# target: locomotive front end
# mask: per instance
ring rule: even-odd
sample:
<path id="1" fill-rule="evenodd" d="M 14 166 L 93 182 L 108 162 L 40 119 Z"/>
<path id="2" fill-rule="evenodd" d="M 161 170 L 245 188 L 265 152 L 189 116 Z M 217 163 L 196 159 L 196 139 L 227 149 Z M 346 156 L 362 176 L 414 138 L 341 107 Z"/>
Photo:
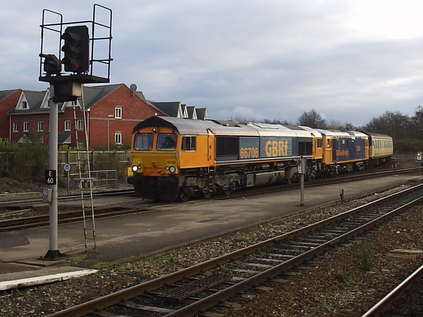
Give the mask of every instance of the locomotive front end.
<path id="1" fill-rule="evenodd" d="M 136 131 L 133 136 L 131 164 L 129 173 L 128 182 L 133 185 L 137 195 L 149 199 L 171 201 L 175 200 L 178 189 L 178 180 L 179 168 L 177 150 L 178 136 L 175 130 L 165 127 L 156 127 L 145 127 Z"/>

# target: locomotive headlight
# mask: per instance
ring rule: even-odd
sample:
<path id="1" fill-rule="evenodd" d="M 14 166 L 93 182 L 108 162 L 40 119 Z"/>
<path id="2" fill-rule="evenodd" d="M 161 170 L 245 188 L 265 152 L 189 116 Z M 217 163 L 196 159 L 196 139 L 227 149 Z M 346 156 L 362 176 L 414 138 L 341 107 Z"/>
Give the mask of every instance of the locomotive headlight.
<path id="1" fill-rule="evenodd" d="M 136 172 L 140 170 L 142 168 L 138 165 L 133 165 L 131 169 L 132 169 L 133 172 Z"/>
<path id="2" fill-rule="evenodd" d="M 167 169 L 170 174 L 174 174 L 176 171 L 176 167 L 174 166 L 171 166 L 167 167 Z"/>

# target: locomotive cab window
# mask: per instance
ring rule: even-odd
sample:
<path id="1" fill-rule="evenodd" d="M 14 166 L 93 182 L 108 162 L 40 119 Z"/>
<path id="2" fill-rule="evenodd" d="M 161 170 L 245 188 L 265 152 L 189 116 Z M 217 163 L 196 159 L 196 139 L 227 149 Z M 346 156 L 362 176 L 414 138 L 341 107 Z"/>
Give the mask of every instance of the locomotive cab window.
<path id="1" fill-rule="evenodd" d="M 153 138 L 153 134 L 149 133 L 138 133 L 137 135 L 136 133 L 134 144 L 135 150 L 144 150 L 144 151 L 153 149 L 152 148 Z"/>
<path id="2" fill-rule="evenodd" d="M 182 142 L 182 150 L 187 151 L 195 151 L 196 149 L 196 137 L 194 136 L 184 136 Z"/>
<path id="3" fill-rule="evenodd" d="M 157 149 L 160 150 L 175 150 L 176 148 L 176 135 L 172 133 L 161 133 L 158 135 L 157 144 Z"/>

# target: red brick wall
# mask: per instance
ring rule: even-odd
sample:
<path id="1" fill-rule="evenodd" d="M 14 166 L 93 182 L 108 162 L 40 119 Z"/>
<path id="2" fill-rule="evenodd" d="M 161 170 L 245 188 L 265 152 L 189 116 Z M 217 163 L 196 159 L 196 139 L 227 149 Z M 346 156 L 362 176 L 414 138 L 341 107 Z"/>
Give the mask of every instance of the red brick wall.
<path id="1" fill-rule="evenodd" d="M 9 138 L 9 131 L 10 131 L 8 111 L 12 110 L 16 105 L 22 91 L 21 90 L 17 90 L 17 91 L 13 93 L 9 96 L 0 100 L 0 138 L 10 139 Z"/>
<path id="2" fill-rule="evenodd" d="M 90 109 L 90 144 L 93 146 L 102 146 L 107 147 L 109 138 L 110 146 L 115 144 L 114 136 L 116 131 L 122 132 L 122 144 L 130 144 L 133 127 L 140 121 L 154 115 L 164 115 L 155 109 L 147 104 L 130 90 L 126 85 L 122 85 L 100 100 Z M 122 119 L 114 119 L 115 106 L 122 106 Z M 113 115 L 113 118 L 108 118 L 107 115 Z"/>
<path id="3" fill-rule="evenodd" d="M 131 142 L 132 130 L 135 125 L 140 121 L 154 115 L 164 115 L 154 108 L 148 105 L 130 90 L 126 85 L 122 84 L 117 88 L 97 102 L 90 110 L 87 114 L 89 138 L 90 146 L 107 148 L 109 139 L 110 145 L 115 145 L 115 132 L 121 132 L 122 136 L 122 144 L 128 144 Z M 43 114 L 12 115 L 10 120 L 18 122 L 18 133 L 12 132 L 12 141 L 17 142 L 23 134 L 23 121 L 30 121 L 29 133 L 33 133 L 37 132 L 37 120 L 44 120 L 43 134 L 44 136 L 44 143 L 48 144 L 48 125 L 49 113 Z M 64 132 L 64 120 L 71 120 L 71 134 L 72 146 L 76 146 L 75 126 L 73 108 L 65 108 L 63 113 L 59 112 L 58 127 L 58 132 Z M 7 138 L 9 134 L 9 119 L 5 111 L 0 111 L 0 121 L 4 116 L 7 122 L 6 127 L 0 126 L 0 132 L 4 133 Z M 122 119 L 114 119 L 115 106 L 122 106 Z M 14 99 L 9 96 L 7 105 L 9 105 L 10 109 L 16 106 L 20 94 Z M 84 131 L 78 131 L 78 140 L 85 143 L 85 136 Z M 76 108 L 76 118 L 83 119 L 82 111 Z M 5 107 L 6 103 L 1 102 L 0 107 Z M 112 118 L 107 117 L 112 114 Z"/>
<path id="4" fill-rule="evenodd" d="M 45 144 L 48 144 L 49 126 L 49 113 L 47 112 L 44 114 L 12 115 L 11 118 L 11 122 L 15 121 L 18 125 L 18 132 L 12 132 L 12 141 L 16 142 L 22 137 L 23 133 L 23 121 L 29 121 L 29 133 L 38 133 L 37 128 L 37 121 L 44 121 L 43 128 L 43 139 Z M 59 112 L 58 119 L 58 131 L 63 133 L 64 129 L 64 120 L 71 120 L 71 136 L 72 146 L 76 146 L 76 139 L 74 118 L 73 109 L 71 108 L 65 108 L 65 110 L 63 113 Z M 78 131 L 78 136 L 79 142 L 85 142 L 85 137 L 83 131 Z M 77 107 L 76 112 L 76 116 L 79 120 L 83 118 L 81 111 Z"/>
<path id="5" fill-rule="evenodd" d="M 16 122 L 18 126 L 18 132 L 13 132 L 12 130 L 12 140 L 13 142 L 17 142 L 22 136 L 24 132 L 23 131 L 23 122 L 25 121 L 29 121 L 29 133 L 33 133 L 37 132 L 37 121 L 44 121 L 43 129 L 42 133 L 46 136 L 48 133 L 48 114 L 44 115 L 45 114 L 39 114 L 17 115 L 13 115 L 12 113 L 11 118 L 11 122 Z M 45 143 L 47 143 L 47 139 L 45 136 Z"/>
<path id="6" fill-rule="evenodd" d="M 71 122 L 71 146 L 74 147 L 76 146 L 76 139 L 78 136 L 78 142 L 80 143 L 84 143 L 85 145 L 85 135 L 83 130 L 77 130 L 76 123 L 74 118 L 76 117 L 77 120 L 82 120 L 83 122 L 83 114 L 81 110 L 77 107 L 75 110 L 75 115 L 72 107 L 66 107 L 63 113 L 59 113 L 58 127 L 58 131 L 60 132 L 64 132 L 65 119 L 66 120 L 70 120 Z M 76 131 L 77 133 L 74 132 Z"/>

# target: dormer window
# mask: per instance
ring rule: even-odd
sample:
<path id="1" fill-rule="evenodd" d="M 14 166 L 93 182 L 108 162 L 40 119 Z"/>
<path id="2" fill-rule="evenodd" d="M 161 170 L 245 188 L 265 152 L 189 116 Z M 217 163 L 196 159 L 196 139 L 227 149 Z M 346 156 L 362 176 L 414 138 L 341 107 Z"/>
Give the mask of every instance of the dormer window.
<path id="1" fill-rule="evenodd" d="M 29 109 L 28 102 L 26 101 L 22 101 L 22 109 L 25 109 L 23 110 L 28 109 Z"/>
<path id="2" fill-rule="evenodd" d="M 122 119 L 122 106 L 116 106 L 115 109 L 115 119 Z"/>

